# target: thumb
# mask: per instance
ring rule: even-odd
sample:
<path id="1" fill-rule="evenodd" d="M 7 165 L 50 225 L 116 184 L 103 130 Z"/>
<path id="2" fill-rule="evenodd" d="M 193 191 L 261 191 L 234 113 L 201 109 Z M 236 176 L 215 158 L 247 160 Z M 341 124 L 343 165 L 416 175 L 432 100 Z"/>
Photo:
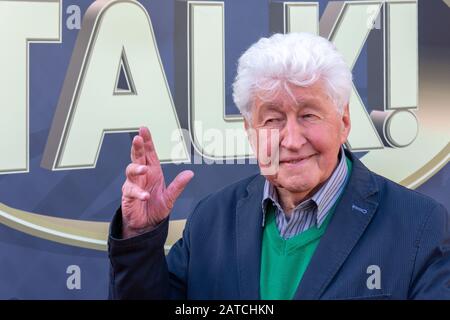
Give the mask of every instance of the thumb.
<path id="1" fill-rule="evenodd" d="M 167 204 L 170 209 L 172 208 L 176 200 L 185 188 L 194 175 L 194 173 L 193 172 L 189 170 L 185 170 L 178 174 L 168 187 L 166 188 L 164 196 Z"/>

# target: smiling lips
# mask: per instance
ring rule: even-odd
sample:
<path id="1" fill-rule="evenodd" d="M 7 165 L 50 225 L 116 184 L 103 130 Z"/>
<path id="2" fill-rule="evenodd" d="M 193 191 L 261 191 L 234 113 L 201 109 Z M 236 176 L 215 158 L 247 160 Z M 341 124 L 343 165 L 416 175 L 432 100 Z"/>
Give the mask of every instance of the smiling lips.
<path id="1" fill-rule="evenodd" d="M 302 157 L 288 158 L 281 160 L 280 159 L 280 164 L 283 164 L 294 165 L 302 163 L 311 158 L 314 154 L 311 155 Z"/>

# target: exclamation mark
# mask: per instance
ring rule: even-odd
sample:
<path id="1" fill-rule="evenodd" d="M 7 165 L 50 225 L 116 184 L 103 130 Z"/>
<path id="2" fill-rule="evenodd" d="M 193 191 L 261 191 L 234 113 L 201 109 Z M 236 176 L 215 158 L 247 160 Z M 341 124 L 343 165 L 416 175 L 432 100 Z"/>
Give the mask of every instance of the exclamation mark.
<path id="1" fill-rule="evenodd" d="M 384 30 L 385 58 L 385 84 L 384 111 L 372 111 L 371 117 L 385 145 L 396 148 L 406 147 L 416 139 L 419 129 L 417 119 L 413 111 L 418 108 L 418 45 L 417 22 L 417 1 L 395 2 L 388 1 L 385 5 L 385 26 Z"/>

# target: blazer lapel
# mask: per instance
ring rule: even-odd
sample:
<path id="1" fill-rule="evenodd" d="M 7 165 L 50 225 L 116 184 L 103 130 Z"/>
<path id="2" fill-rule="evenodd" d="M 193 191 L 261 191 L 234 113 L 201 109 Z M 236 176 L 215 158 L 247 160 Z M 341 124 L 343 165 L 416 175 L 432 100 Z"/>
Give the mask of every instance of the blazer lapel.
<path id="1" fill-rule="evenodd" d="M 353 167 L 349 182 L 329 224 L 326 231 L 321 240 L 300 283 L 296 293 L 293 299 L 319 299 L 346 259 L 364 232 L 375 212 L 378 204 L 375 195 L 378 190 L 375 180 L 371 172 L 357 159 L 348 151 L 347 156 L 353 161 Z"/>
<path id="2" fill-rule="evenodd" d="M 237 256 L 239 283 L 240 299 L 259 300 L 261 248 L 262 236 L 262 210 L 261 203 L 263 195 L 263 190 L 265 178 L 259 174 L 250 182 L 247 188 L 247 194 L 237 202 L 236 211 L 236 227 L 237 249 Z"/>

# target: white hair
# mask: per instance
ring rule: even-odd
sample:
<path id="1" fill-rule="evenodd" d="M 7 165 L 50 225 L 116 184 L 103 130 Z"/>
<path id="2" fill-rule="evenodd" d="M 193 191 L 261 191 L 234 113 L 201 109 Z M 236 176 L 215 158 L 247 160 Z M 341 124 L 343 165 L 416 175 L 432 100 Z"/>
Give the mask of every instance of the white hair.
<path id="1" fill-rule="evenodd" d="M 303 87 L 308 87 L 320 80 L 327 94 L 341 114 L 345 105 L 349 102 L 352 86 L 352 74 L 343 57 L 336 49 L 334 45 L 324 38 L 308 33 L 290 33 L 288 34 L 275 34 L 268 38 L 262 38 L 254 44 L 239 58 L 236 78 L 233 84 L 233 98 L 236 105 L 244 117 L 251 120 L 251 109 L 255 95 L 259 92 L 265 92 L 272 96 L 284 88 L 292 96 L 287 84 Z"/>

